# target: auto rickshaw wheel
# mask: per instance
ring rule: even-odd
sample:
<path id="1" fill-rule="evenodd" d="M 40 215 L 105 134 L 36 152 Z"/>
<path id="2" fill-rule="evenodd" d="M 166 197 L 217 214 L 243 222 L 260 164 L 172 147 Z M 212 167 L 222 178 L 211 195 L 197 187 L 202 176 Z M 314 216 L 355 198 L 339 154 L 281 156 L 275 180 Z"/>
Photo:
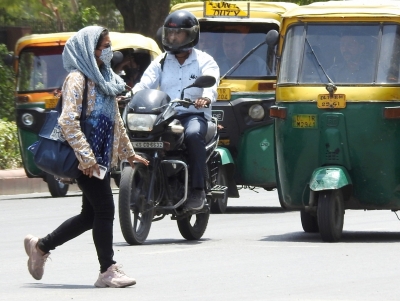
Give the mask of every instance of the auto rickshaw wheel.
<path id="1" fill-rule="evenodd" d="M 305 209 L 301 209 L 300 214 L 302 227 L 303 227 L 304 232 L 309 233 L 315 233 L 319 232 L 319 229 L 317 216 L 305 211 Z"/>
<path id="2" fill-rule="evenodd" d="M 67 194 L 69 187 L 69 185 L 64 183 L 62 183 L 56 180 L 54 176 L 50 174 L 46 174 L 46 179 L 45 179 L 47 183 L 49 191 L 53 198 L 54 197 L 63 197 Z"/>
<path id="3" fill-rule="evenodd" d="M 146 240 L 150 230 L 154 214 L 152 209 L 146 206 L 146 197 L 149 187 L 150 176 L 146 167 L 142 164 L 135 164 L 134 168 L 128 166 L 123 169 L 121 178 L 119 198 L 119 215 L 121 230 L 124 238 L 127 243 L 131 245 L 141 245 Z"/>
<path id="4" fill-rule="evenodd" d="M 319 194 L 318 201 L 317 218 L 319 227 L 319 231 L 321 235 L 322 240 L 326 242 L 336 242 L 340 240 L 342 234 L 344 219 L 344 205 L 343 198 L 341 190 L 328 190 L 326 191 L 321 191 Z"/>
<path id="5" fill-rule="evenodd" d="M 228 194 L 226 193 L 224 198 L 218 199 L 213 199 L 211 203 L 211 213 L 225 213 L 225 212 L 227 208 L 228 200 Z M 219 165 L 219 169 L 217 179 L 217 184 L 219 185 L 228 187 L 228 180 L 226 168 L 222 165 Z"/>

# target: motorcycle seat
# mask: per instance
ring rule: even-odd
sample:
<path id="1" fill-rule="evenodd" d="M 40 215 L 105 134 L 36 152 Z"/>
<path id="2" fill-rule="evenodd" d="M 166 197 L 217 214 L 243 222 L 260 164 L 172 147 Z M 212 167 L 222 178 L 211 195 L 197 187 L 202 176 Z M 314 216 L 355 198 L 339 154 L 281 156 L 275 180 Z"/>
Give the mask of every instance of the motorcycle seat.
<path id="1" fill-rule="evenodd" d="M 209 121 L 207 122 L 208 126 L 207 132 L 205 138 L 205 143 L 207 144 L 211 141 L 215 134 L 217 130 L 217 126 L 215 122 L 211 121 Z"/>

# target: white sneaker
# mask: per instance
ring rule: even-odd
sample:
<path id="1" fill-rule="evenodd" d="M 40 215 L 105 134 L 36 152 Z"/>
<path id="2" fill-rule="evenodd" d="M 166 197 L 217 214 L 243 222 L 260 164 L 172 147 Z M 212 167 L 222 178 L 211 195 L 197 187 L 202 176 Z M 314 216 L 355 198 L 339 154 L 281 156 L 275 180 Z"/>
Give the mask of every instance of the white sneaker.
<path id="1" fill-rule="evenodd" d="M 136 284 L 136 280 L 133 278 L 128 277 L 121 269 L 122 266 L 120 265 L 113 264 L 108 268 L 106 272 L 102 273 L 100 273 L 98 278 L 94 285 L 97 287 L 102 288 L 110 287 L 117 288 L 121 288 L 129 286 Z"/>
<path id="2" fill-rule="evenodd" d="M 26 253 L 29 257 L 27 265 L 28 265 L 28 269 L 30 273 L 34 279 L 39 280 L 41 279 L 44 273 L 44 269 L 45 263 L 48 258 L 50 254 L 51 253 L 48 253 L 44 255 L 41 254 L 37 248 L 38 238 L 33 236 L 29 234 L 25 237 L 24 241 L 24 245 Z"/>

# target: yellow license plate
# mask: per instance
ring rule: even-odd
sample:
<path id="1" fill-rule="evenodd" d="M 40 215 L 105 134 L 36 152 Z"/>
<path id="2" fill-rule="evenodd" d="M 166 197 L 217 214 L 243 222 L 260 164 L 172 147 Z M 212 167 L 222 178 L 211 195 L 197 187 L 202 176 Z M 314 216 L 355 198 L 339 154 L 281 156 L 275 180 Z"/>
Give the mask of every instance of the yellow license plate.
<path id="1" fill-rule="evenodd" d="M 218 95 L 217 100 L 230 100 L 231 98 L 231 92 L 230 88 L 217 88 Z"/>
<path id="2" fill-rule="evenodd" d="M 328 94 L 319 94 L 318 96 L 317 103 L 317 107 L 323 109 L 328 109 L 345 108 L 346 106 L 346 101 L 345 94 L 336 94 L 332 95 L 332 97 Z"/>
<path id="3" fill-rule="evenodd" d="M 45 99 L 45 107 L 46 109 L 50 109 L 55 108 L 59 99 L 60 98 L 55 97 L 53 98 L 49 98 Z"/>
<path id="4" fill-rule="evenodd" d="M 297 115 L 294 115 L 292 118 L 292 127 L 295 128 L 317 128 L 318 126 L 317 119 L 317 115 L 315 114 L 301 114 Z"/>

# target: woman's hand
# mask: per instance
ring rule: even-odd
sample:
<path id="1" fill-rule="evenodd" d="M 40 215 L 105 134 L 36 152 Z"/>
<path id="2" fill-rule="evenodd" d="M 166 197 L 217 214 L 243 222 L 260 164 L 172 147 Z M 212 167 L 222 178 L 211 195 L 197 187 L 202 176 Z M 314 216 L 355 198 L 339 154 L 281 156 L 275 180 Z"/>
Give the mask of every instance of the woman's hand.
<path id="1" fill-rule="evenodd" d="M 136 154 L 128 158 L 127 159 L 132 168 L 134 167 L 134 161 L 136 161 L 140 163 L 142 163 L 147 166 L 149 165 L 149 161 L 139 155 Z"/>
<path id="2" fill-rule="evenodd" d="M 100 170 L 98 165 L 97 163 L 92 166 L 88 168 L 83 170 L 83 174 L 90 177 L 90 178 L 92 177 L 94 172 L 96 172 L 98 176 L 99 174 L 100 176 Z"/>

